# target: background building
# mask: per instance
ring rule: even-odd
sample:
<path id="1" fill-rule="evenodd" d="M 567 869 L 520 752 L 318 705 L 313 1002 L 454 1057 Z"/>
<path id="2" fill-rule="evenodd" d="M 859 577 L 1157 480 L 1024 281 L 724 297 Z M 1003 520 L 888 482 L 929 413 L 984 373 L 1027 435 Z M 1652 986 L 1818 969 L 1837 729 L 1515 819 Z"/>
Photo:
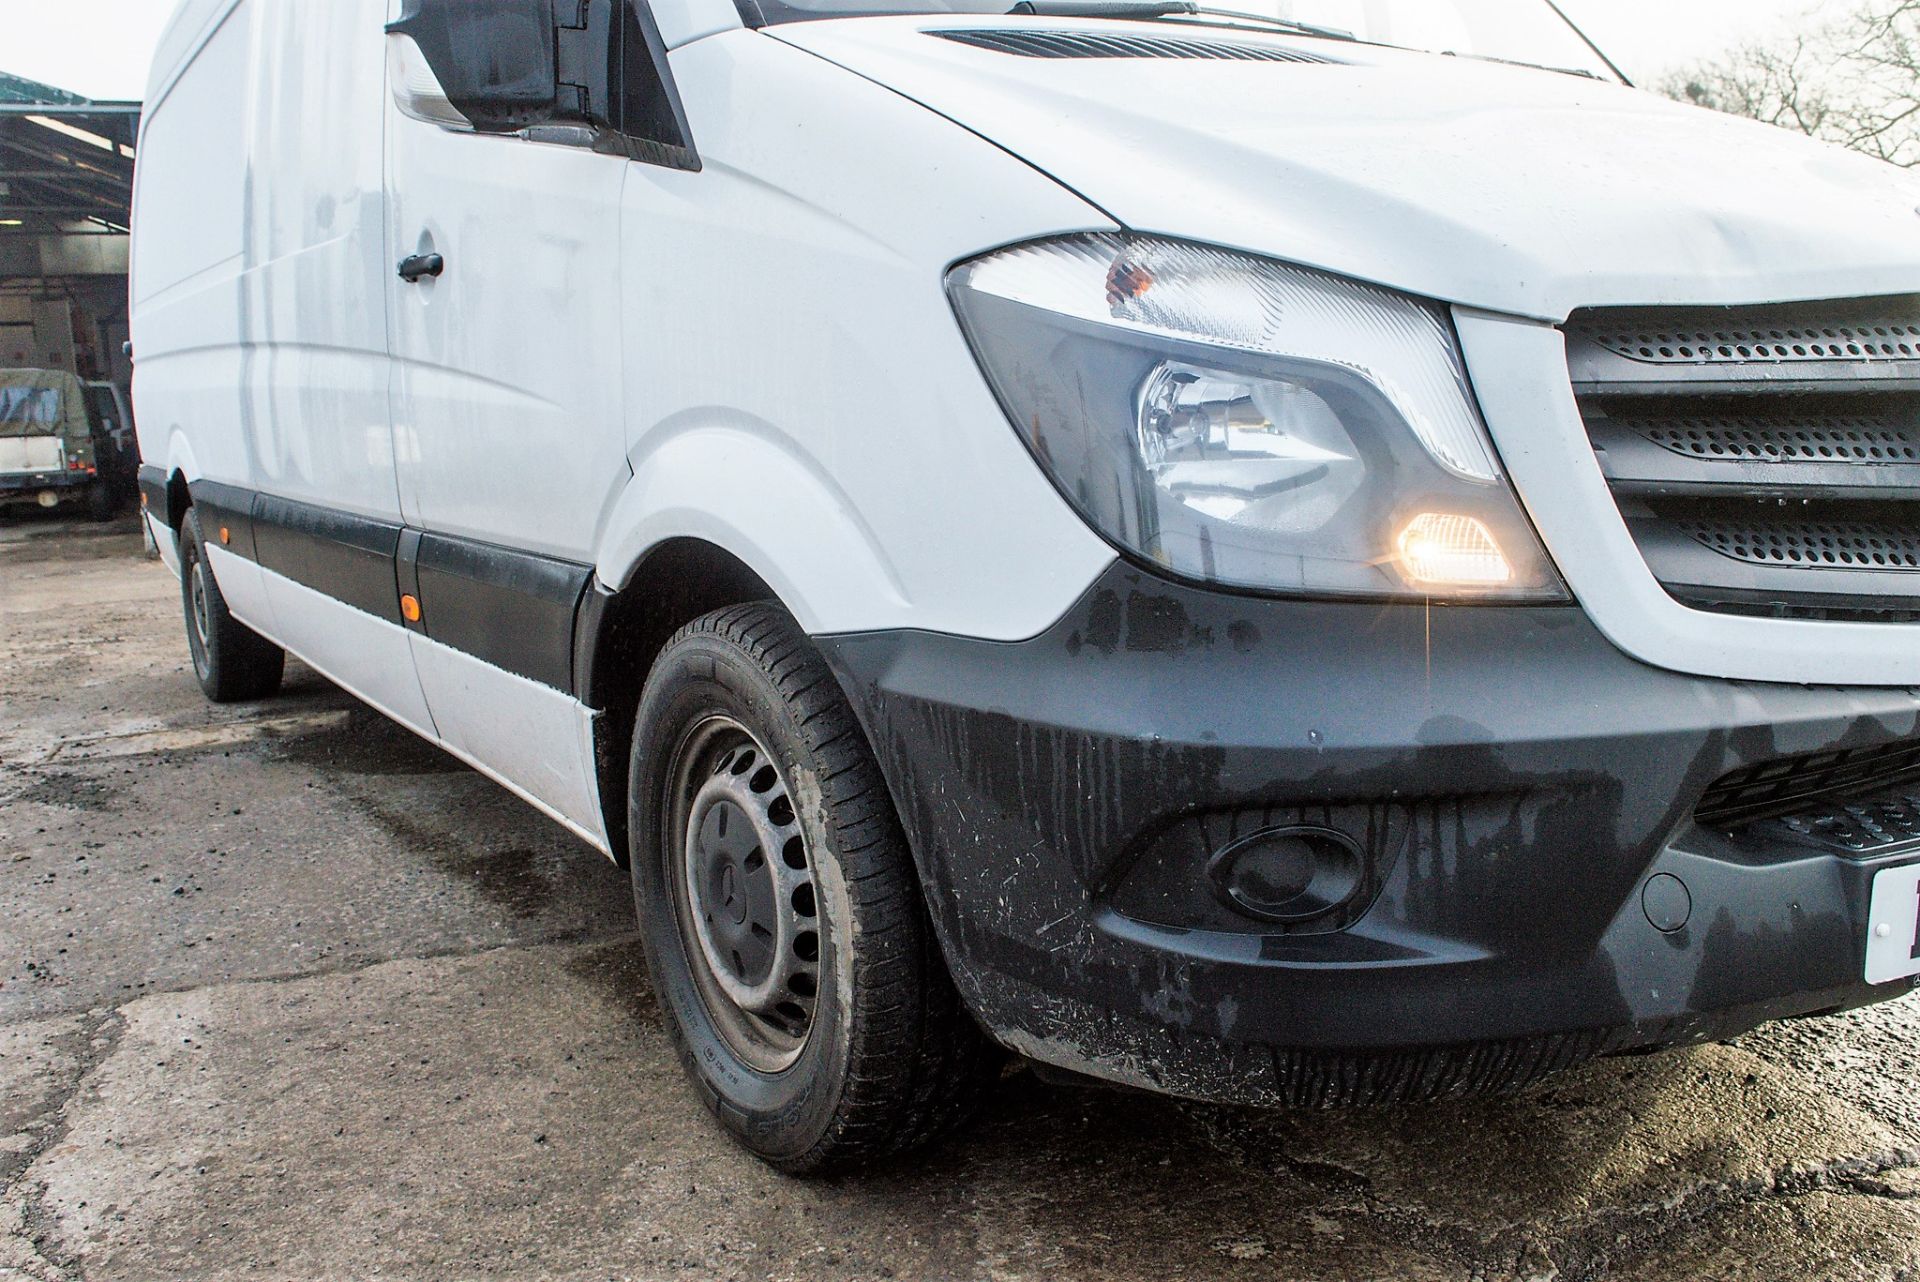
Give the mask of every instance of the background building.
<path id="1" fill-rule="evenodd" d="M 56 368 L 127 385 L 132 369 L 121 349 L 127 337 L 127 282 L 132 181 L 140 104 L 91 101 L 39 83 L 0 73 L 0 367 Z"/>

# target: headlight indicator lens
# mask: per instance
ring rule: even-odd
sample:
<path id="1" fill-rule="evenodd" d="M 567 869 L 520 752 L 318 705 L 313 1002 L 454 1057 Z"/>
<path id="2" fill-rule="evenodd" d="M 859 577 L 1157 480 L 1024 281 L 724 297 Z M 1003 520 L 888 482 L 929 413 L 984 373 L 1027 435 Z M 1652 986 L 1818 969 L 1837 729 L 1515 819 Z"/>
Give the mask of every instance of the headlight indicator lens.
<path id="1" fill-rule="evenodd" d="M 1404 571 L 1413 582 L 1445 586 L 1494 586 L 1510 583 L 1514 572 L 1491 533 L 1476 518 L 1438 513 L 1422 513 L 1407 525 L 1397 541 Z"/>
<path id="2" fill-rule="evenodd" d="M 1014 425 L 1056 485 L 1097 530 L 1124 549 L 1190 578 L 1259 590 L 1338 595 L 1563 599 L 1563 591 L 1501 474 L 1472 397 L 1449 319 L 1442 309 L 1390 291 L 1233 252 L 1169 241 L 1102 234 L 1021 245 L 959 266 L 948 279 L 951 296 L 975 353 Z"/>

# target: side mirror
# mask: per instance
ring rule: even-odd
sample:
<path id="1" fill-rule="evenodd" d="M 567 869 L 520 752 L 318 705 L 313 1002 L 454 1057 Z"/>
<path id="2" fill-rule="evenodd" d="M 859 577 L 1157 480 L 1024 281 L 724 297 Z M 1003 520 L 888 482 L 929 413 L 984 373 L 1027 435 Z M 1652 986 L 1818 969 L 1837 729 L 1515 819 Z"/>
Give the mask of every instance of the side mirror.
<path id="1" fill-rule="evenodd" d="M 578 114 L 563 110 L 555 0 L 406 0 L 401 16 L 386 28 L 390 35 L 410 37 L 436 79 L 448 105 L 478 132 L 509 133 L 545 124 L 578 121 Z"/>

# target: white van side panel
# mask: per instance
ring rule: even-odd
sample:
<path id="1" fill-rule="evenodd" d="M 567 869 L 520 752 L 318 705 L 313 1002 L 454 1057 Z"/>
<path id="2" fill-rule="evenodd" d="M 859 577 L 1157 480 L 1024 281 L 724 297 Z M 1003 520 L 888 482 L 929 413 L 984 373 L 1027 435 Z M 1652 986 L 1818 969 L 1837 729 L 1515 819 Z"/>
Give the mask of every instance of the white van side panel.
<path id="1" fill-rule="evenodd" d="M 235 302 L 244 265 L 245 145 L 251 83 L 252 5 L 188 0 L 164 38 L 160 73 L 143 122 L 132 234 L 131 337 L 138 358 L 132 383 L 142 459 L 193 481 L 211 478 L 246 484 L 254 469 L 241 411 L 243 329 Z M 270 626 L 257 567 L 249 560 L 229 557 L 209 561 L 236 616 L 254 626 Z M 163 539 L 163 554 L 177 572 L 177 560 Z"/>
<path id="2" fill-rule="evenodd" d="M 435 743 L 441 742 L 429 715 L 408 652 L 408 635 L 403 628 L 346 606 L 331 597 L 265 568 L 259 571 L 273 599 L 278 630 L 261 633 L 379 711 Z M 398 653 L 399 663 L 369 663 L 368 655 L 390 656 Z"/>
<path id="3" fill-rule="evenodd" d="M 1026 452 L 979 373 L 944 294 L 944 273 L 953 262 L 1032 235 L 1113 226 L 1099 211 L 1005 152 L 895 94 L 763 34 L 741 30 L 713 35 L 676 50 L 670 59 L 703 168 L 697 173 L 636 164 L 626 190 L 626 399 L 635 478 L 613 516 L 597 567 L 603 584 L 625 587 L 648 550 L 672 535 L 702 536 L 726 548 L 764 577 L 810 633 L 914 627 L 1000 640 L 1027 639 L 1055 622 L 1115 556 L 1067 506 Z"/>
<path id="4" fill-rule="evenodd" d="M 194 422 L 197 451 L 207 463 L 237 472 L 245 467 L 246 450 L 239 434 L 236 356 L 240 333 L 233 303 L 234 283 L 242 268 L 244 160 L 242 141 L 247 111 L 249 9 L 234 10 L 201 49 L 194 76 L 149 109 L 143 123 L 136 214 L 133 222 L 132 337 L 139 357 L 134 384 L 143 457 L 155 461 L 169 458 L 170 437 L 186 422 Z"/>
<path id="5" fill-rule="evenodd" d="M 669 50 L 720 31 L 737 29 L 742 26 L 739 10 L 733 0 L 650 0 L 652 11 L 664 45 Z"/>
<path id="6" fill-rule="evenodd" d="M 255 9 L 255 106 L 247 135 L 247 271 L 241 305 L 245 349 L 246 418 L 259 461 L 255 489 L 365 515 L 393 518 L 398 514 L 388 402 L 386 281 L 389 271 L 383 209 L 384 47 L 387 0 L 249 0 Z"/>
<path id="7" fill-rule="evenodd" d="M 503 670 L 425 636 L 409 634 L 419 678 L 445 746 L 557 818 L 603 852 L 609 850 L 590 753 L 593 712 L 570 695 Z"/>
<path id="8" fill-rule="evenodd" d="M 195 72 L 149 111 L 143 123 L 141 146 L 143 200 L 133 231 L 140 260 L 133 284 L 134 303 L 149 303 L 185 282 L 198 280 L 204 288 L 208 276 L 233 265 L 242 253 L 245 106 L 250 38 L 250 10 L 245 5 L 231 13 L 202 48 L 195 62 Z"/>
<path id="9" fill-rule="evenodd" d="M 582 563 L 590 560 L 608 511 L 629 477 L 622 416 L 621 194 L 631 162 L 584 148 L 451 131 L 387 108 L 387 214 L 391 246 L 381 274 L 391 319 L 392 398 L 381 414 L 392 422 L 401 508 L 409 526 Z M 408 284 L 396 276 L 400 257 L 435 252 L 445 260 L 444 276 Z"/>

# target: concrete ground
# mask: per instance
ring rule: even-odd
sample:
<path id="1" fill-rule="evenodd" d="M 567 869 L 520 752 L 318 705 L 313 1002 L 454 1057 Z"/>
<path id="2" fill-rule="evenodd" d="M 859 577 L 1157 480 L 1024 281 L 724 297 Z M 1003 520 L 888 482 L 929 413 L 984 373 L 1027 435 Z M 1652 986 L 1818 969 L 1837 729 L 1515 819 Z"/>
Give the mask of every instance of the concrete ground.
<path id="1" fill-rule="evenodd" d="M 280 699 L 230 710 L 205 705 L 186 665 L 175 584 L 128 525 L 97 528 L 35 518 L 0 526 L 0 1279 L 410 1278 L 1093 1279 L 1894 1279 L 1920 1279 L 1920 1005 L 1911 999 L 1850 1016 L 1769 1029 L 1729 1046 L 1597 1065 L 1514 1100 L 1347 1115 L 1257 1115 L 1007 1077 L 981 1124 L 946 1147 L 865 1178 L 807 1184 L 772 1175 L 725 1143 L 682 1083 L 637 957 L 624 875 L 518 801 L 297 667 Z"/>

